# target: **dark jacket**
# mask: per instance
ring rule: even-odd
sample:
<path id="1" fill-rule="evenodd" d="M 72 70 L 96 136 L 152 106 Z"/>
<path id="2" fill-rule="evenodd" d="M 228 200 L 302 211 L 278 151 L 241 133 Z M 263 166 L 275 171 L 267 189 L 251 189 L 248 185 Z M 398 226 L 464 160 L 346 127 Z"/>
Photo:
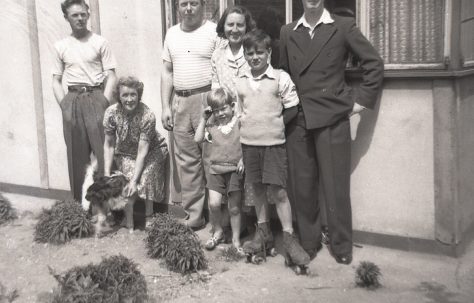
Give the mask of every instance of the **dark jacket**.
<path id="1" fill-rule="evenodd" d="M 280 67 L 289 73 L 296 86 L 305 117 L 307 130 L 331 125 L 348 115 L 351 111 L 355 102 L 369 108 L 374 108 L 380 90 L 382 86 L 383 74 L 383 61 L 377 52 L 356 26 L 354 18 L 331 15 L 334 20 L 331 24 L 321 24 L 316 27 L 314 39 L 310 39 L 307 29 L 300 25 L 295 31 L 296 21 L 282 27 L 280 38 Z M 359 59 L 362 75 L 362 81 L 358 87 L 353 89 L 345 82 L 345 69 L 350 52 Z"/>

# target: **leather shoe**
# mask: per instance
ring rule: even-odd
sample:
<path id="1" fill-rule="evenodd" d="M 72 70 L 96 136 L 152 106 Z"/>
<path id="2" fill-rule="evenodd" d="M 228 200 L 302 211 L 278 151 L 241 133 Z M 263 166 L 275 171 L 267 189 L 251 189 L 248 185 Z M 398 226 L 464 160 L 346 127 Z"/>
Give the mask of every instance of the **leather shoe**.
<path id="1" fill-rule="evenodd" d="M 348 254 L 348 255 L 339 256 L 335 256 L 335 259 L 337 263 L 348 265 L 351 264 L 352 260 L 352 254 Z"/>

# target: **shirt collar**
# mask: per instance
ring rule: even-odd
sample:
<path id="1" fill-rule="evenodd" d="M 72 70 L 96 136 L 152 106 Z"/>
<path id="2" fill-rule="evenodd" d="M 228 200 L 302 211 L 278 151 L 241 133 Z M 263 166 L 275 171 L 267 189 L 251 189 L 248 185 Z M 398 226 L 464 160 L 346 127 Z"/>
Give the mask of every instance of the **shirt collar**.
<path id="1" fill-rule="evenodd" d="M 225 53 L 228 60 L 231 61 L 237 61 L 243 57 L 244 55 L 243 51 L 243 47 L 240 48 L 239 51 L 236 56 L 233 55 L 229 44 L 226 47 Z"/>
<path id="2" fill-rule="evenodd" d="M 265 72 L 260 75 L 256 77 L 253 76 L 251 72 L 251 69 L 249 69 L 243 73 L 240 77 L 246 77 L 255 80 L 259 80 L 263 78 L 265 76 L 271 79 L 276 79 L 275 72 L 270 63 L 265 71 Z"/>
<path id="3" fill-rule="evenodd" d="M 324 7 L 323 12 L 320 18 L 314 27 L 314 28 L 318 25 L 322 23 L 327 24 L 333 23 L 334 21 L 329 13 Z M 298 21 L 293 29 L 294 30 L 295 30 L 301 25 L 302 25 L 307 28 L 312 28 L 307 21 L 304 14 L 303 15 Z"/>

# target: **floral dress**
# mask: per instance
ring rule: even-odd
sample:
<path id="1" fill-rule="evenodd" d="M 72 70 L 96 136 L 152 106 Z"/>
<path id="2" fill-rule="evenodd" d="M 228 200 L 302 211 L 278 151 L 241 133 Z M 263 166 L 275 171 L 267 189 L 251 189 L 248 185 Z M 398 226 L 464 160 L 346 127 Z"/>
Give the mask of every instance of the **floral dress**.
<path id="1" fill-rule="evenodd" d="M 168 152 L 165 140 L 156 130 L 156 118 L 152 111 L 144 104 L 140 102 L 135 112 L 130 115 L 125 113 L 120 103 L 113 104 L 105 111 L 103 123 L 105 134 L 116 137 L 114 160 L 118 170 L 119 170 L 130 179 L 134 176 L 135 166 L 139 142 L 141 139 L 149 142 L 149 150 L 146 156 L 143 170 L 139 181 L 137 185 L 138 195 L 141 199 L 151 200 L 155 202 L 163 202 L 165 195 L 166 161 Z"/>

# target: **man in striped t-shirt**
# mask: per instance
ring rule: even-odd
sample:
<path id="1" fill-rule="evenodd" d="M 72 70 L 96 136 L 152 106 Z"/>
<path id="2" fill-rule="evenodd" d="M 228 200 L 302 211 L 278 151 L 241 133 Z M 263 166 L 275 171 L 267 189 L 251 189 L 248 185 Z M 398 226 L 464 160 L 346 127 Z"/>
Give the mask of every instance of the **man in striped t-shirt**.
<path id="1" fill-rule="evenodd" d="M 165 38 L 162 57 L 163 61 L 163 67 L 161 81 L 162 117 L 163 128 L 173 132 L 175 153 L 175 159 L 181 185 L 181 201 L 185 211 L 188 215 L 184 223 L 194 229 L 199 229 L 205 225 L 205 221 L 202 215 L 205 197 L 205 181 L 202 160 L 202 150 L 200 145 L 194 141 L 194 131 L 198 126 L 207 94 L 211 88 L 211 56 L 216 46 L 217 40 L 216 25 L 210 21 L 204 20 L 204 0 L 177 0 L 177 6 L 182 22 L 170 28 Z"/>

